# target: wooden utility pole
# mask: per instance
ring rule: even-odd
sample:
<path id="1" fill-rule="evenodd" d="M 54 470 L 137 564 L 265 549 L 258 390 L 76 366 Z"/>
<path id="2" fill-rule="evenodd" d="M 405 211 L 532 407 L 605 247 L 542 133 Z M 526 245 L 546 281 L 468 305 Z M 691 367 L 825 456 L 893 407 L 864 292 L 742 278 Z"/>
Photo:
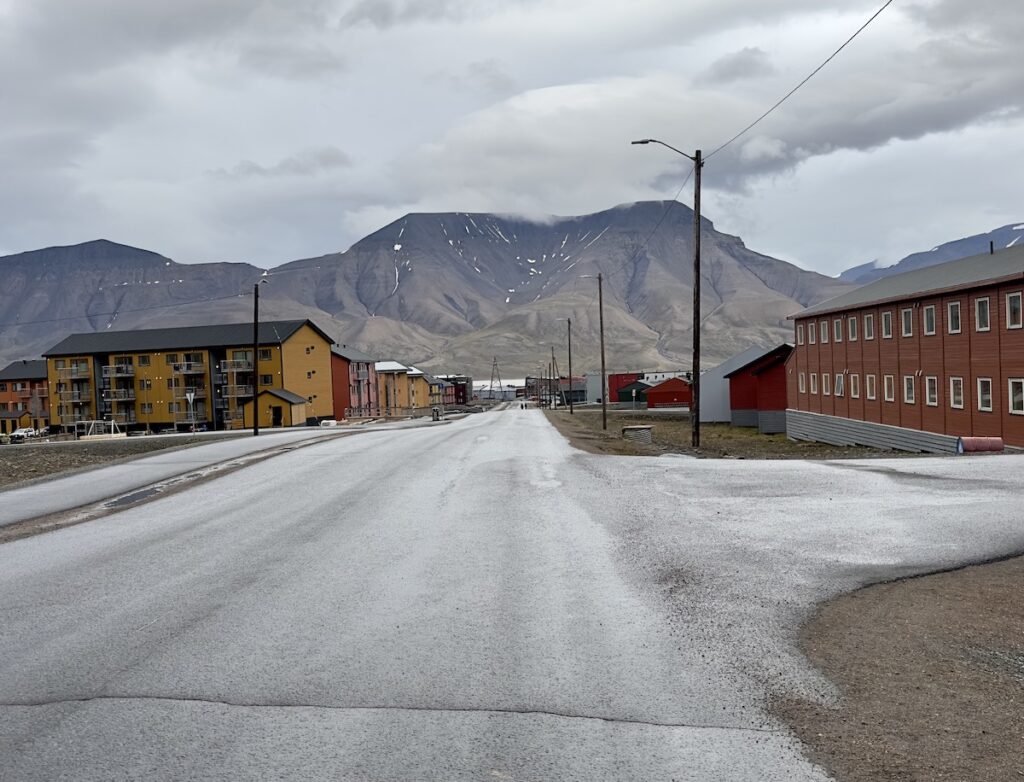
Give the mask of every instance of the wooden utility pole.
<path id="1" fill-rule="evenodd" d="M 574 416 L 573 403 L 572 355 L 571 328 L 571 318 L 568 318 L 568 362 L 569 384 L 569 404 L 570 414 Z"/>
<path id="2" fill-rule="evenodd" d="M 253 343 L 252 371 L 253 411 L 253 436 L 259 436 L 258 399 L 258 383 L 259 379 L 258 372 L 259 330 L 259 298 L 260 284 L 265 280 L 258 280 L 254 285 Z M 244 423 L 244 402 L 243 404 L 243 425 Z"/>
<path id="3" fill-rule="evenodd" d="M 694 214 L 693 308 L 693 335 L 691 429 L 692 448 L 700 448 L 700 342 L 701 320 L 701 177 L 703 163 L 702 152 L 698 148 L 693 159 L 695 168 Z"/>
<path id="4" fill-rule="evenodd" d="M 597 278 L 599 289 L 598 293 L 599 297 L 599 324 L 601 356 L 601 388 L 602 410 L 602 426 L 603 430 L 607 430 L 607 395 L 606 372 L 605 347 L 603 313 L 603 275 L 599 273 Z"/>

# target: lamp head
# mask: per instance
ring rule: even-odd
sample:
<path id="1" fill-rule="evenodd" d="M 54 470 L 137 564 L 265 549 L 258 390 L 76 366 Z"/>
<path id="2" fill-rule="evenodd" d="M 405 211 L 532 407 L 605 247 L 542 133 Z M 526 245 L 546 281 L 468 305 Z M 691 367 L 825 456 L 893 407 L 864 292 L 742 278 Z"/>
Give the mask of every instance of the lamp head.
<path id="1" fill-rule="evenodd" d="M 636 145 L 643 145 L 651 143 L 654 139 L 645 139 L 635 140 L 630 143 Z"/>

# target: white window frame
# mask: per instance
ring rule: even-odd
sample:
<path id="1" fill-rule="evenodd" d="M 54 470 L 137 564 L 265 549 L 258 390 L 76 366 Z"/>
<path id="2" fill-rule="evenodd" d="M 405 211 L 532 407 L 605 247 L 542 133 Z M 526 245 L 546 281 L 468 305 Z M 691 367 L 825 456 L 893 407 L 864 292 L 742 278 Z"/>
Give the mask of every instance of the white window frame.
<path id="1" fill-rule="evenodd" d="M 816 344 L 816 322 L 810 320 L 807 325 L 808 344 L 812 345 Z"/>
<path id="2" fill-rule="evenodd" d="M 876 374 L 865 374 L 865 395 L 867 400 L 876 400 Z"/>
<path id="3" fill-rule="evenodd" d="M 894 375 L 888 374 L 883 376 L 883 388 L 884 400 L 887 402 L 895 402 Z"/>
<path id="4" fill-rule="evenodd" d="M 1010 415 L 1024 415 L 1024 378 L 1008 378 L 1008 407 Z M 1015 408 L 1014 403 L 1014 385 L 1019 387 L 1020 391 L 1021 403 L 1019 407 Z"/>
<path id="5" fill-rule="evenodd" d="M 916 404 L 916 380 L 915 375 L 903 375 L 903 404 L 912 405 Z"/>
<path id="6" fill-rule="evenodd" d="M 829 340 L 829 325 L 828 320 L 822 320 L 819 324 L 819 330 L 820 344 L 828 344 Z"/>
<path id="7" fill-rule="evenodd" d="M 979 377 L 976 384 L 977 392 L 977 409 L 982 412 L 993 412 L 993 390 L 992 379 L 989 377 Z M 987 384 L 988 390 L 988 406 L 984 405 L 984 395 L 982 391 L 983 384 Z"/>
<path id="8" fill-rule="evenodd" d="M 818 378 L 817 373 L 810 373 L 810 395 L 818 395 L 818 387 L 817 382 Z"/>
<path id="9" fill-rule="evenodd" d="M 841 318 L 835 318 L 833 322 L 833 343 L 842 343 L 843 339 L 843 319 Z"/>
<path id="10" fill-rule="evenodd" d="M 858 340 L 857 325 L 857 320 L 856 316 L 849 316 L 847 322 L 847 340 L 850 342 L 854 342 Z"/>
<path id="11" fill-rule="evenodd" d="M 924 335 L 929 336 L 936 334 L 936 326 L 937 322 L 936 315 L 936 309 L 934 305 L 928 305 L 922 308 L 922 330 Z M 929 314 L 931 321 L 931 326 L 929 329 Z"/>
<path id="12" fill-rule="evenodd" d="M 937 376 L 925 376 L 925 397 L 926 405 L 934 407 L 938 406 L 939 402 L 938 397 L 938 380 Z"/>
<path id="13" fill-rule="evenodd" d="M 952 334 L 958 334 L 962 332 L 961 309 L 961 304 L 958 299 L 957 301 L 952 301 L 947 303 L 947 333 Z M 954 318 L 953 313 L 955 309 L 956 314 L 955 318 L 957 326 L 955 330 L 953 327 Z"/>
<path id="14" fill-rule="evenodd" d="M 873 313 L 863 315 L 863 327 L 864 339 L 865 341 L 874 340 L 874 317 Z"/>
<path id="15" fill-rule="evenodd" d="M 850 398 L 859 399 L 860 397 L 860 389 L 859 374 L 851 374 L 849 378 L 849 392 Z"/>
<path id="16" fill-rule="evenodd" d="M 800 372 L 798 375 L 798 390 L 800 394 L 806 393 L 806 377 L 804 372 Z"/>
<path id="17" fill-rule="evenodd" d="M 831 378 L 829 373 L 822 373 L 822 396 L 831 396 Z"/>
<path id="18" fill-rule="evenodd" d="M 834 397 L 843 397 L 845 390 L 845 375 L 841 372 L 836 372 L 834 379 Z"/>
<path id="19" fill-rule="evenodd" d="M 991 330 L 991 310 L 989 297 L 980 297 L 975 300 L 975 328 L 976 332 L 987 332 Z M 986 316 L 985 321 L 986 325 L 982 328 L 980 314 L 982 301 L 986 305 L 984 306 Z"/>
<path id="20" fill-rule="evenodd" d="M 797 342 L 797 346 L 804 346 L 804 324 L 797 324 L 796 330 Z"/>
<path id="21" fill-rule="evenodd" d="M 913 308 L 903 308 L 900 310 L 901 324 L 901 336 L 905 338 L 912 337 L 913 335 Z"/>
<path id="22" fill-rule="evenodd" d="M 949 379 L 950 407 L 954 409 L 964 409 L 964 386 L 963 377 L 959 376 L 951 376 Z M 959 403 L 956 402 L 959 397 Z"/>
<path id="23" fill-rule="evenodd" d="M 1021 291 L 1006 293 L 1006 321 L 1008 329 L 1021 329 L 1024 325 L 1024 302 Z M 1013 298 L 1017 301 L 1017 319 L 1015 323 L 1011 319 L 1011 308 L 1010 303 Z"/>
<path id="24" fill-rule="evenodd" d="M 892 311 L 884 311 L 882 314 L 882 326 L 881 330 L 883 339 L 890 339 L 893 337 L 892 320 Z"/>

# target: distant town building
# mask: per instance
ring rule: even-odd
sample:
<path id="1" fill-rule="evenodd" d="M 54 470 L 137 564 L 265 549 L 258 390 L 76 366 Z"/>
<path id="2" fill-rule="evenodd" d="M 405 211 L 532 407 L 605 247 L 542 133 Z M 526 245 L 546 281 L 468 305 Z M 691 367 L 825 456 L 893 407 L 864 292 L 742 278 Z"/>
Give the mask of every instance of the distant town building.
<path id="1" fill-rule="evenodd" d="M 24 360 L 11 363 L 0 372 L 0 434 L 8 434 L 20 428 L 40 429 L 49 425 L 50 419 L 49 393 L 46 360 Z"/>
<path id="2" fill-rule="evenodd" d="M 787 386 L 786 363 L 793 350 L 793 345 L 783 344 L 736 368 L 724 376 L 729 383 L 731 422 L 734 426 L 757 427 L 762 434 L 786 433 Z"/>

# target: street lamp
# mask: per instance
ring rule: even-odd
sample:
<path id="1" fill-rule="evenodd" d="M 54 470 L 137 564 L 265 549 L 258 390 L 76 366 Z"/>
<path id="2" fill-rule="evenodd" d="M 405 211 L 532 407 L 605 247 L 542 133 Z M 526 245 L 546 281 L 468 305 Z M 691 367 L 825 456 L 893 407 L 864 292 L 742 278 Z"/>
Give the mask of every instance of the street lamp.
<path id="1" fill-rule="evenodd" d="M 701 176 L 703 161 L 701 150 L 697 150 L 692 156 L 660 140 L 648 138 L 632 141 L 633 145 L 659 144 L 693 161 L 695 178 L 694 191 L 694 250 L 693 273 L 693 306 L 692 383 L 691 422 L 692 447 L 700 448 L 699 390 L 700 380 L 700 335 L 701 319 L 700 315 L 701 305 L 700 291 L 701 269 L 701 241 L 700 218 Z"/>
<path id="2" fill-rule="evenodd" d="M 603 276 L 599 273 L 596 277 L 598 284 L 599 316 L 600 349 L 601 351 L 601 389 L 602 411 L 602 426 L 603 430 L 607 430 L 607 396 L 606 373 L 605 347 L 604 330 L 603 307 Z M 593 275 L 580 275 L 581 278 L 588 278 L 593 277 Z"/>
<path id="3" fill-rule="evenodd" d="M 260 285 L 268 282 L 265 276 L 254 284 L 253 345 L 252 377 L 253 383 L 253 436 L 259 436 L 258 404 L 259 388 L 259 298 Z"/>

